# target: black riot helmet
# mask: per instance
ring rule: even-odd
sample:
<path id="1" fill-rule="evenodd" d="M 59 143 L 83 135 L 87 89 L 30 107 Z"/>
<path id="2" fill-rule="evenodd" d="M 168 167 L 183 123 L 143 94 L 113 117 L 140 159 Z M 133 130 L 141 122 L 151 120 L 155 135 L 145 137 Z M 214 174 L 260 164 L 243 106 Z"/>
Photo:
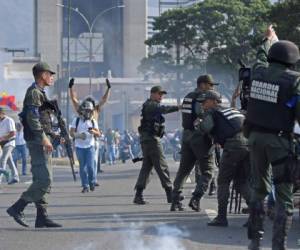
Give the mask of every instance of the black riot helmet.
<path id="1" fill-rule="evenodd" d="M 82 115 L 85 120 L 87 120 L 91 119 L 93 114 L 94 108 L 93 103 L 89 101 L 86 101 L 86 100 L 82 102 L 79 108 L 79 113 Z"/>
<path id="2" fill-rule="evenodd" d="M 269 50 L 268 55 L 268 62 L 276 62 L 289 66 L 295 65 L 300 58 L 299 49 L 296 44 L 290 41 L 285 40 L 281 40 L 273 44 Z"/>

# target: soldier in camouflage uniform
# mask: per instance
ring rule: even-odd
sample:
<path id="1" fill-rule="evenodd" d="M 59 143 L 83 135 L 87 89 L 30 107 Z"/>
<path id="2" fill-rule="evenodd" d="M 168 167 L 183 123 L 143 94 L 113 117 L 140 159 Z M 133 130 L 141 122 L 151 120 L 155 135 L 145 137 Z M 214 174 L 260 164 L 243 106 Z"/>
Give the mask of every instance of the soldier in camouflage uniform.
<path id="1" fill-rule="evenodd" d="M 271 174 L 272 173 L 276 199 L 275 208 L 275 215 L 273 229 L 272 250 L 281 250 L 286 249 L 287 235 L 292 221 L 293 203 L 293 185 L 291 180 L 293 163 L 293 148 L 291 134 L 293 130 L 295 119 L 300 120 L 300 73 L 293 70 L 294 66 L 300 58 L 298 47 L 293 43 L 289 41 L 279 41 L 271 25 L 267 31 L 264 41 L 257 54 L 257 62 L 253 67 L 250 97 L 248 104 L 246 119 L 245 134 L 249 139 L 251 166 L 251 174 L 253 182 L 253 195 L 251 195 L 250 212 L 248 230 L 248 237 L 251 241 L 248 248 L 252 250 L 261 249 L 260 244 L 264 232 L 263 223 L 264 215 L 263 202 L 265 198 L 271 190 L 272 181 Z"/>
<path id="2" fill-rule="evenodd" d="M 209 134 L 213 139 L 214 143 L 220 145 L 223 149 L 223 153 L 220 162 L 219 168 L 217 196 L 218 200 L 218 213 L 217 217 L 207 224 L 210 226 L 228 226 L 227 215 L 227 208 L 230 191 L 229 190 L 229 185 L 234 178 L 238 189 L 246 200 L 248 203 L 250 199 L 250 193 L 249 186 L 247 182 L 247 176 L 246 172 L 250 170 L 250 166 L 248 144 L 247 140 L 242 133 L 242 127 L 244 119 L 244 115 L 239 111 L 233 108 L 224 108 L 217 106 L 221 101 L 220 94 L 215 91 L 210 90 L 205 93 L 203 104 L 202 105 L 204 112 L 203 117 L 199 123 L 197 130 L 204 134 Z M 195 192 L 196 194 L 198 187 L 196 187 Z"/>
<path id="3" fill-rule="evenodd" d="M 161 115 L 178 111 L 182 106 L 165 106 L 160 104 L 163 95 L 168 93 L 159 86 L 155 86 L 151 88 L 151 94 L 149 99 L 143 104 L 141 124 L 139 130 L 141 146 L 143 154 L 143 163 L 135 186 L 136 192 L 134 200 L 134 204 L 144 205 L 146 202 L 143 197 L 143 191 L 149 181 L 149 176 L 151 171 L 154 167 L 160 179 L 162 185 L 165 190 L 167 197 L 167 201 L 171 203 L 172 184 L 167 163 L 165 159 L 161 142 L 161 138 L 164 134 L 164 124 L 165 118 Z"/>
<path id="4" fill-rule="evenodd" d="M 45 91 L 45 87 L 53 85 L 54 75 L 55 73 L 50 68 L 48 64 L 42 62 L 35 65 L 32 70 L 35 81 L 27 90 L 23 105 L 23 110 L 20 115 L 24 128 L 24 135 L 31 158 L 32 183 L 29 187 L 11 207 L 7 209 L 7 213 L 14 218 L 16 222 L 25 227 L 29 226 L 25 220 L 23 210 L 30 203 L 35 203 L 37 210 L 37 214 L 35 224 L 35 228 L 48 227 L 61 227 L 61 225 L 54 222 L 48 218 L 47 211 L 47 200 L 46 196 L 50 191 L 52 179 L 52 173 L 48 161 L 50 154 L 53 150 L 53 147 L 48 137 L 50 120 L 45 118 L 46 114 L 41 112 L 43 106 L 48 100 Z"/>
<path id="5" fill-rule="evenodd" d="M 189 93 L 184 97 L 182 107 L 182 124 L 183 128 L 180 165 L 175 178 L 173 186 L 174 186 L 172 197 L 172 204 L 170 208 L 171 212 L 176 210 L 183 211 L 184 209 L 182 202 L 183 198 L 182 193 L 183 186 L 187 178 L 194 167 L 197 160 L 199 163 L 201 175 L 198 178 L 197 182 L 199 187 L 198 192 L 189 203 L 189 206 L 196 211 L 200 211 L 200 199 L 206 191 L 213 174 L 214 166 L 214 160 L 213 153 L 214 149 L 212 139 L 206 134 L 204 135 L 195 129 L 195 122 L 197 122 L 197 118 L 203 115 L 202 105 L 203 97 L 206 91 L 213 88 L 215 84 L 211 75 L 200 75 L 197 80 L 197 88 L 193 91 Z"/>

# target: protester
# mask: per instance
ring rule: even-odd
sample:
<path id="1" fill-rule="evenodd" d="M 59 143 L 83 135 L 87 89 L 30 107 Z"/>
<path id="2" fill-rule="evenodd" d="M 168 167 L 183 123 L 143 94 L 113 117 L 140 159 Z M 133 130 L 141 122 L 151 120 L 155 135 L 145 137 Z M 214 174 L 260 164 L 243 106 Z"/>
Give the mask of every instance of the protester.
<path id="1" fill-rule="evenodd" d="M 93 117 L 93 106 L 91 102 L 85 101 L 80 106 L 81 111 L 81 115 L 76 117 L 73 121 L 71 125 L 70 134 L 75 140 L 75 144 L 76 152 L 79 163 L 81 183 L 82 185 L 82 193 L 86 193 L 90 191 L 94 191 L 95 187 L 94 169 L 95 149 L 95 137 L 100 135 L 98 128 L 98 124 Z"/>
<path id="2" fill-rule="evenodd" d="M 17 166 L 17 162 L 20 158 L 21 159 L 22 165 L 22 175 L 26 175 L 27 173 L 26 152 L 27 151 L 26 147 L 26 143 L 24 139 L 23 127 L 21 123 L 16 123 L 16 130 L 17 128 L 16 134 L 16 138 L 15 143 L 16 141 L 16 146 L 13 152 L 13 157 L 16 168 Z"/>
<path id="3" fill-rule="evenodd" d="M 108 160 L 109 165 L 115 164 L 116 162 L 116 158 L 115 151 L 116 153 L 115 147 L 116 147 L 115 143 L 114 132 L 111 128 L 109 128 L 106 133 L 106 136 L 105 134 L 107 148 Z"/>
<path id="4" fill-rule="evenodd" d="M 1 172 L 5 174 L 7 177 L 7 173 L 5 172 L 7 163 L 12 173 L 12 177 L 8 184 L 14 184 L 19 182 L 19 175 L 16 167 L 13 160 L 12 154 L 13 150 L 15 147 L 15 141 L 16 131 L 15 124 L 13 120 L 13 119 L 6 115 L 4 110 L 1 106 L 0 109 L 0 144 L 2 148 L 2 154 L 0 160 L 0 166 Z M 0 184 L 1 182 L 2 176 L 0 176 Z"/>

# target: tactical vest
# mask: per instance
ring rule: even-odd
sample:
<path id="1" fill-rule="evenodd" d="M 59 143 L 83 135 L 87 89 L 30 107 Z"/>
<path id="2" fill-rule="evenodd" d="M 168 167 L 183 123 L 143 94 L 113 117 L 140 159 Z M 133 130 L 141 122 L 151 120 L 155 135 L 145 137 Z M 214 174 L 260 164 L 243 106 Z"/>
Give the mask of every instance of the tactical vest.
<path id="1" fill-rule="evenodd" d="M 163 136 L 165 132 L 165 128 L 163 124 L 165 122 L 165 118 L 162 115 L 158 110 L 154 111 L 151 113 L 146 113 L 145 109 L 146 109 L 147 106 L 151 100 L 148 100 L 143 104 L 141 116 L 142 117 L 140 126 L 138 129 L 140 133 L 145 132 L 149 134 L 150 135 L 161 137 L 163 137 Z"/>
<path id="2" fill-rule="evenodd" d="M 194 130 L 194 122 L 197 117 L 196 108 L 197 103 L 200 107 L 202 101 L 201 96 L 204 94 L 201 92 L 193 91 L 195 92 L 191 92 L 184 97 L 182 105 L 182 125 L 183 129 L 192 130 Z"/>
<path id="3" fill-rule="evenodd" d="M 30 141 L 34 139 L 34 135 L 30 128 L 29 124 L 27 122 L 27 113 L 30 112 L 34 113 L 37 117 L 39 117 L 42 128 L 45 133 L 49 135 L 52 133 L 51 128 L 51 113 L 50 109 L 47 109 L 47 106 L 48 100 L 45 93 L 43 91 L 42 93 L 44 98 L 44 102 L 42 106 L 41 107 L 31 106 L 26 105 L 26 97 L 28 93 L 28 92 L 32 91 L 32 89 L 36 88 L 35 84 L 32 84 L 27 90 L 24 101 L 23 108 L 22 112 L 19 114 L 20 120 L 24 128 L 24 138 L 26 141 Z"/>
<path id="4" fill-rule="evenodd" d="M 249 123 L 260 128 L 270 130 L 276 132 L 282 131 L 288 133 L 293 131 L 294 121 L 295 119 L 294 108 L 289 108 L 287 104 L 293 96 L 293 89 L 296 82 L 300 75 L 298 72 L 287 70 L 280 74 L 276 80 L 272 80 L 272 75 L 268 69 L 269 68 L 260 68 L 254 71 L 251 84 L 250 97 L 248 105 L 246 118 Z"/>
<path id="5" fill-rule="evenodd" d="M 239 111 L 233 108 L 225 108 L 227 109 L 217 110 L 213 113 L 214 127 L 211 133 L 213 137 L 215 142 L 223 146 L 226 140 L 227 139 L 232 137 L 239 132 L 241 132 L 243 123 L 245 118 L 243 114 Z"/>

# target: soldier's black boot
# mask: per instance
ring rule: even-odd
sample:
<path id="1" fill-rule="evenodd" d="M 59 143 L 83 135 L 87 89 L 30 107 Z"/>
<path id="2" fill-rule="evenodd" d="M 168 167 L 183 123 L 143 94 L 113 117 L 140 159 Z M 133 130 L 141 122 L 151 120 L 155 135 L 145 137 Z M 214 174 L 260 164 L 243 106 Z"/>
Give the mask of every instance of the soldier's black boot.
<path id="1" fill-rule="evenodd" d="M 218 192 L 217 196 L 218 200 L 218 215 L 213 220 L 206 224 L 209 226 L 227 227 L 228 226 L 227 215 L 227 209 L 229 194 L 229 184 L 219 184 L 218 188 Z"/>
<path id="2" fill-rule="evenodd" d="M 193 195 L 188 205 L 191 209 L 197 212 L 200 212 L 201 208 L 200 210 L 200 201 L 201 197 L 194 195 Z"/>
<path id="3" fill-rule="evenodd" d="M 25 207 L 30 203 L 20 198 L 17 202 L 7 209 L 7 213 L 12 217 L 13 217 L 15 221 L 19 224 L 24 227 L 29 227 L 29 224 L 26 222 L 25 217 L 23 211 L 25 208 Z"/>
<path id="4" fill-rule="evenodd" d="M 250 211 L 248 223 L 248 238 L 251 240 L 249 246 L 248 244 L 248 249 L 251 250 L 261 250 L 260 243 L 263 237 L 264 231 L 263 226 L 264 214 L 263 201 L 257 201 L 255 202 L 250 203 Z"/>
<path id="5" fill-rule="evenodd" d="M 172 203 L 172 189 L 170 186 L 169 188 L 165 188 L 165 189 L 167 200 L 168 203 Z"/>
<path id="6" fill-rule="evenodd" d="M 272 246 L 272 250 L 286 250 L 287 248 L 287 235 L 292 223 L 292 215 L 286 213 L 283 207 L 279 207 L 281 208 L 276 208 L 276 215 L 274 220 L 273 229 Z"/>
<path id="7" fill-rule="evenodd" d="M 37 211 L 36 219 L 35 224 L 35 228 L 53 228 L 62 227 L 62 225 L 55 222 L 50 219 L 49 219 L 46 208 L 40 205 L 36 205 Z"/>
<path id="8" fill-rule="evenodd" d="M 148 202 L 144 200 L 143 193 L 143 189 L 137 189 L 136 192 L 133 202 L 134 203 L 140 205 L 144 205 L 148 203 Z"/>
<path id="9" fill-rule="evenodd" d="M 172 196 L 172 203 L 170 209 L 170 211 L 184 211 L 185 209 L 183 204 L 182 201 L 185 198 L 179 193 L 173 193 Z"/>
<path id="10" fill-rule="evenodd" d="M 226 227 L 228 226 L 228 222 L 226 217 L 219 215 L 215 217 L 212 221 L 207 223 L 208 226 Z"/>

